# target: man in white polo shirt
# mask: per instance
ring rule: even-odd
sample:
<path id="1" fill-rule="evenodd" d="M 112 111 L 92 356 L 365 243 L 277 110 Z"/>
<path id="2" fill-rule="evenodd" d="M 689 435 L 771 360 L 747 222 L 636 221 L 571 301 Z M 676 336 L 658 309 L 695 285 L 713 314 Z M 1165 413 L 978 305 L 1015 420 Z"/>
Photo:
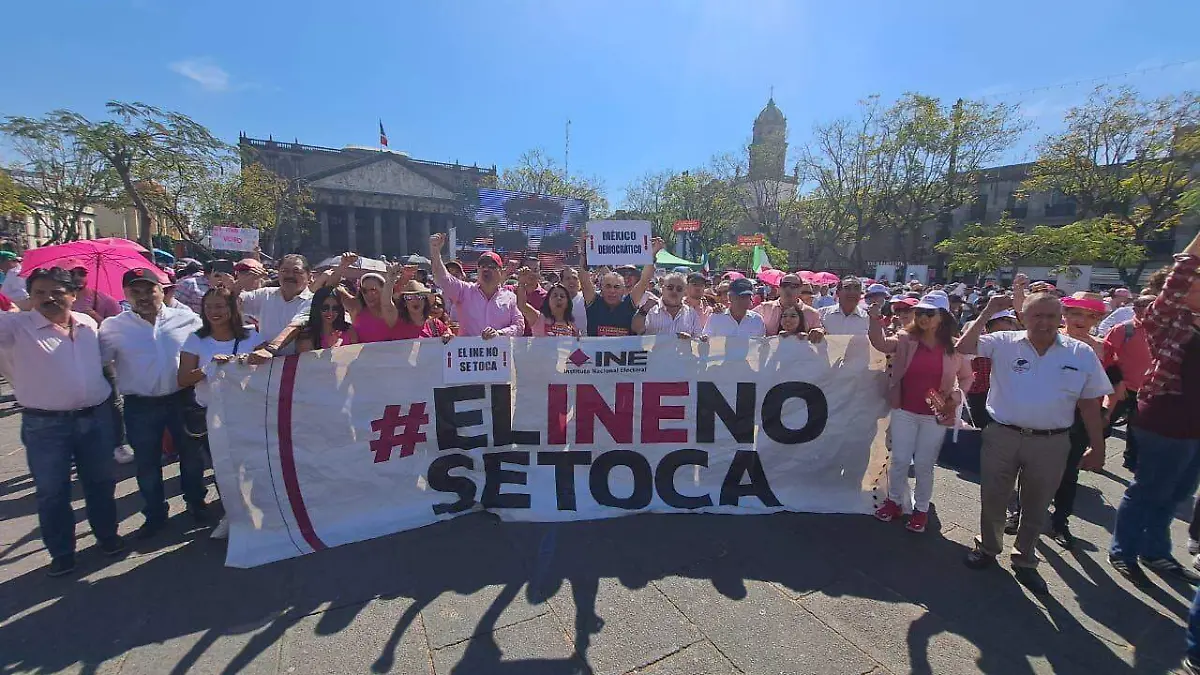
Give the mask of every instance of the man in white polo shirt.
<path id="1" fill-rule="evenodd" d="M 749 279 L 739 278 L 729 284 L 729 309 L 727 313 L 712 315 L 703 330 L 703 336 L 765 337 L 765 323 L 760 315 L 750 309 L 753 293 L 753 284 Z"/>
<path id="2" fill-rule="evenodd" d="M 1046 523 L 1047 509 L 1062 478 L 1070 449 L 1069 434 L 1077 407 L 1084 421 L 1091 447 L 1104 457 L 1102 398 L 1113 390 L 1095 351 L 1087 344 L 1059 333 L 1063 308 L 1056 294 L 1038 293 L 1026 298 L 1023 309 L 1026 330 L 980 334 L 990 318 L 1012 305 L 1008 296 L 994 296 L 955 347 L 959 352 L 991 359 L 992 369 L 986 407 L 994 422 L 984 429 L 981 456 L 981 531 L 964 563 L 976 570 L 989 566 L 1003 547 L 1003 530 L 1007 504 L 1018 477 L 1023 513 L 1011 559 L 1015 578 L 1037 595 L 1047 593 L 1046 583 L 1037 572 L 1035 546 Z"/>
<path id="3" fill-rule="evenodd" d="M 661 302 L 656 304 L 647 311 L 639 310 L 633 321 L 633 329 L 635 333 L 649 335 L 670 334 L 685 339 L 698 337 L 702 328 L 698 313 L 683 302 L 686 288 L 686 277 L 680 273 L 672 273 L 665 276 L 662 281 L 662 295 Z"/>
<path id="4" fill-rule="evenodd" d="M 867 312 L 860 304 L 863 294 L 862 282 L 857 277 L 847 276 L 842 279 L 837 290 L 837 304 L 819 308 L 820 317 L 826 335 L 855 335 L 866 336 L 871 322 Z"/>

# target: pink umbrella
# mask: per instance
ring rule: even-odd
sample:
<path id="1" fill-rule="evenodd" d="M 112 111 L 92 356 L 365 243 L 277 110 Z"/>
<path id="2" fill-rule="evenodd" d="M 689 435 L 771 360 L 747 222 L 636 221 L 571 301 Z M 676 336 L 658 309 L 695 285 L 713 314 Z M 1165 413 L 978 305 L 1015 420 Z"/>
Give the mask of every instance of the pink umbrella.
<path id="1" fill-rule="evenodd" d="M 806 270 L 802 270 L 798 272 L 798 274 L 802 281 L 809 284 L 815 283 L 814 279 L 816 275 L 814 272 Z"/>
<path id="2" fill-rule="evenodd" d="M 756 275 L 757 279 L 773 287 L 778 287 L 781 279 L 785 274 L 782 270 L 770 269 L 764 269 Z"/>
<path id="3" fill-rule="evenodd" d="M 837 275 L 829 272 L 819 272 L 814 275 L 812 283 L 823 285 L 829 285 L 838 283 L 840 279 Z"/>
<path id="4" fill-rule="evenodd" d="M 88 271 L 88 287 L 119 300 L 124 297 L 121 281 L 125 272 L 134 269 L 145 268 L 153 270 L 162 283 L 168 282 L 167 276 L 143 255 L 145 249 L 133 242 L 120 239 L 127 244 L 116 244 L 98 240 L 83 240 L 66 244 L 44 247 L 26 251 L 23 257 L 21 276 L 27 277 L 33 270 L 58 266 L 68 270 L 77 267 L 82 267 Z"/>

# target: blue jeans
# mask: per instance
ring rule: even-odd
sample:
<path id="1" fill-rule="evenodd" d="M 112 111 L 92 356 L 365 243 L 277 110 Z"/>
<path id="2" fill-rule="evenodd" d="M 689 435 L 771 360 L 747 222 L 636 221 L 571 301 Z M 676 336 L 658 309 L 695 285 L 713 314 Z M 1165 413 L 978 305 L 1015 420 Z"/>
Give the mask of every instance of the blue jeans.
<path id="1" fill-rule="evenodd" d="M 90 413 L 74 417 L 49 417 L 26 414 L 22 417 L 21 434 L 29 467 L 35 486 L 42 540 L 53 559 L 74 554 L 76 520 L 71 504 L 71 467 L 74 462 L 85 499 L 87 517 L 93 533 L 101 541 L 111 539 L 117 535 L 117 519 L 115 501 L 115 461 L 113 457 L 113 427 L 109 404 L 105 402 Z"/>
<path id="2" fill-rule="evenodd" d="M 127 438 L 134 451 L 136 461 L 138 487 L 145 504 L 143 510 L 147 522 L 159 524 L 166 520 L 167 508 L 162 475 L 162 443 L 165 431 L 169 431 L 179 456 L 181 483 L 184 500 L 190 507 L 204 503 L 206 488 L 203 481 L 204 465 L 198 446 L 184 431 L 183 418 L 184 407 L 188 399 L 184 393 L 163 397 L 141 397 L 126 395 L 124 399 L 124 413 Z"/>
<path id="3" fill-rule="evenodd" d="M 1109 555 L 1132 563 L 1139 557 L 1150 559 L 1164 558 L 1172 555 L 1169 528 L 1177 504 L 1194 496 L 1200 481 L 1200 439 L 1185 440 L 1169 438 L 1138 428 L 1132 428 L 1131 432 L 1137 440 L 1138 456 L 1134 478 L 1125 492 L 1117 511 Z"/>

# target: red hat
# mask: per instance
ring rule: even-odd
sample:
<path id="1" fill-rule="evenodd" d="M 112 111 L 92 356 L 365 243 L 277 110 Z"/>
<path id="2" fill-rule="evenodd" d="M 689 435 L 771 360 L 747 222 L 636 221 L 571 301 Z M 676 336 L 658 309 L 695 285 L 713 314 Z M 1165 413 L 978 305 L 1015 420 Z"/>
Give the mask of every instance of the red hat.
<path id="1" fill-rule="evenodd" d="M 1107 313 L 1107 309 L 1102 299 L 1099 294 L 1080 291 L 1071 296 L 1062 299 L 1062 305 L 1066 308 L 1077 308 L 1101 314 Z"/>
<path id="2" fill-rule="evenodd" d="M 503 267 L 504 264 L 500 256 L 496 253 L 491 251 L 488 251 L 483 253 L 479 256 L 479 260 L 487 259 L 491 260 L 499 267 Z"/>

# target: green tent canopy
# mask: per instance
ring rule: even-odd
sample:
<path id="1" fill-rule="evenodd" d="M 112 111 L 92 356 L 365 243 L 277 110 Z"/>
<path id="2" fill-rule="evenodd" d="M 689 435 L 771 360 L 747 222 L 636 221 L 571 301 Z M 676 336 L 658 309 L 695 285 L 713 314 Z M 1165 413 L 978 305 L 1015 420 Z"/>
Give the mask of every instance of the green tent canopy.
<path id="1" fill-rule="evenodd" d="M 655 261 L 657 265 L 674 267 L 681 266 L 685 266 L 695 268 L 699 268 L 702 264 L 695 262 L 686 260 L 673 255 L 664 249 L 657 254 Z"/>

